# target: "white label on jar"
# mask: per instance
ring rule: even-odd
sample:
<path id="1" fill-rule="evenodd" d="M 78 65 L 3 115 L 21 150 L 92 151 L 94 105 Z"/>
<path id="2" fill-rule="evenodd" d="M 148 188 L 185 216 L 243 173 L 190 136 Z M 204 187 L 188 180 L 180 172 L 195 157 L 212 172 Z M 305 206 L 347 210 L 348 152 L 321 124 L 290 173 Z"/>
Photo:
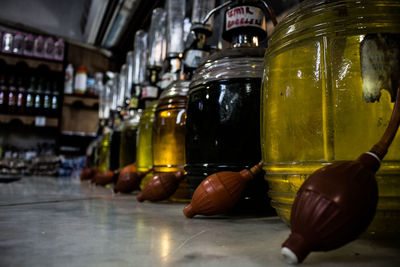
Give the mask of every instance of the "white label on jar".
<path id="1" fill-rule="evenodd" d="M 360 45 L 360 50 L 361 70 L 363 86 L 363 97 L 365 102 L 372 102 L 379 101 L 381 94 L 381 90 L 385 89 L 389 91 L 394 102 L 395 100 L 398 83 L 398 76 L 400 72 L 400 66 L 399 62 L 400 54 L 400 35 L 396 34 L 367 34 L 364 38 Z"/>
<path id="2" fill-rule="evenodd" d="M 156 98 L 158 95 L 158 88 L 154 86 L 149 86 L 151 85 L 143 87 L 142 92 L 142 96 L 140 97 L 145 98 Z"/>
<path id="3" fill-rule="evenodd" d="M 251 6 L 238 6 L 227 11 L 226 16 L 226 22 L 225 29 L 230 30 L 238 27 L 249 26 L 263 28 L 263 22 L 265 24 L 264 15 L 261 9 L 257 7 Z"/>

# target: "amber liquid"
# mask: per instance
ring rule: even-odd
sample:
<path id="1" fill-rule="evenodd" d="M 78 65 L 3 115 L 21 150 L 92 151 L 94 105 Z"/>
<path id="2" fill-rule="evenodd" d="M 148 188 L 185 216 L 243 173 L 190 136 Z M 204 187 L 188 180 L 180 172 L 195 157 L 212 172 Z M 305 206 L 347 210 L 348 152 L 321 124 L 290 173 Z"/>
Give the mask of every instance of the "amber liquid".
<path id="1" fill-rule="evenodd" d="M 148 107 L 144 112 L 141 118 L 139 123 L 138 134 L 138 144 L 136 153 L 137 165 L 137 171 L 146 171 L 151 168 L 152 168 L 153 164 L 152 137 L 152 132 L 154 121 L 156 104 Z M 141 189 L 153 175 L 153 173 L 148 173 L 141 183 Z"/>
<path id="2" fill-rule="evenodd" d="M 189 96 L 187 114 L 186 155 L 186 170 L 192 193 L 207 176 L 220 171 L 240 171 L 245 168 L 250 168 L 261 160 L 260 135 L 260 96 L 261 78 L 238 78 L 211 82 L 191 89 Z M 259 174 L 249 183 L 240 202 L 236 207 L 239 212 L 264 212 L 269 211 L 269 200 L 267 196 L 268 186 L 263 178 L 263 174 Z"/>
<path id="3" fill-rule="evenodd" d="M 121 134 L 120 150 L 119 157 L 119 164 L 120 168 L 122 168 L 127 165 L 135 162 L 136 160 L 136 145 L 137 133 L 138 125 L 130 125 L 128 124 L 123 127 Z"/>
<path id="4" fill-rule="evenodd" d="M 160 102 L 155 113 L 155 119 L 153 127 L 152 139 L 153 153 L 153 165 L 155 173 L 166 172 L 173 172 L 184 171 L 185 159 L 185 144 L 186 122 L 186 97 L 172 97 L 167 104 Z M 186 181 L 182 181 L 177 191 L 172 197 L 171 199 L 175 201 L 187 201 L 190 197 L 188 186 Z"/>
<path id="5" fill-rule="evenodd" d="M 379 140 L 388 124 L 393 106 L 389 93 L 384 89 L 379 102 L 368 103 L 363 100 L 362 81 L 360 62 L 360 43 L 363 36 L 355 35 L 354 36 L 320 37 L 300 43 L 295 43 L 283 51 L 269 56 L 265 66 L 268 77 L 263 86 L 263 127 L 262 131 L 264 168 L 269 185 L 272 204 L 284 221 L 289 222 L 291 206 L 297 191 L 306 178 L 315 170 L 327 164 L 341 160 L 354 160 L 362 153 L 367 151 Z M 376 216 L 370 228 L 379 231 L 396 227 L 400 220 L 400 139 L 398 133 L 376 176 L 379 188 L 379 199 Z"/>

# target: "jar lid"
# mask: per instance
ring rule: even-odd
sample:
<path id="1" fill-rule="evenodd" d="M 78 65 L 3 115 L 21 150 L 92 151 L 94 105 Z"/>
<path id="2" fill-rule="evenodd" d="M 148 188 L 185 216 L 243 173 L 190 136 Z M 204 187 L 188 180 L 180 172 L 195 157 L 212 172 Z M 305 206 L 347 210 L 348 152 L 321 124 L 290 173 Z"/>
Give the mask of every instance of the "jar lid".
<path id="1" fill-rule="evenodd" d="M 241 47 L 239 48 L 228 48 L 214 54 L 209 57 L 199 66 L 194 75 L 190 88 L 192 88 L 198 85 L 213 81 L 235 78 L 261 78 L 263 73 L 263 60 L 265 52 L 265 48 L 257 47 Z"/>
<path id="2" fill-rule="evenodd" d="M 188 92 L 189 88 L 190 81 L 183 80 L 179 80 L 174 82 L 170 85 L 164 90 L 163 91 L 160 96 L 160 100 L 176 96 L 186 96 Z"/>

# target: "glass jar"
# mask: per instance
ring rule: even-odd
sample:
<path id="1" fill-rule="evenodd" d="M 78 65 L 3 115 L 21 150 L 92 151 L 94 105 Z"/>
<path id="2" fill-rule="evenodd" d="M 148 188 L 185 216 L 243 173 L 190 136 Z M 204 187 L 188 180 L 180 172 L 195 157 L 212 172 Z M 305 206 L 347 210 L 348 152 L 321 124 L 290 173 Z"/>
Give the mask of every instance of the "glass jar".
<path id="1" fill-rule="evenodd" d="M 155 117 L 152 136 L 153 156 L 153 167 L 155 173 L 175 172 L 184 171 L 185 159 L 185 144 L 186 122 L 186 111 L 187 95 L 189 88 L 189 82 L 181 80 L 173 83 L 165 90 L 161 94 L 155 113 Z M 178 190 L 169 198 L 173 201 L 183 201 L 185 202 L 190 200 L 190 195 L 187 181 L 185 178 L 180 184 Z"/>
<path id="2" fill-rule="evenodd" d="M 153 167 L 152 135 L 152 131 L 155 117 L 155 112 L 158 102 L 154 100 L 154 103 L 147 107 L 144 111 L 139 123 L 138 134 L 138 141 L 136 155 L 137 165 L 137 170 L 144 172 L 148 170 Z M 148 173 L 143 179 L 141 183 L 141 187 L 142 189 L 149 179 L 153 176 L 152 172 Z"/>
<path id="3" fill-rule="evenodd" d="M 262 103 L 262 147 L 265 173 L 270 187 L 269 195 L 272 199 L 272 204 L 282 219 L 288 223 L 292 204 L 297 191 L 306 178 L 318 168 L 336 161 L 356 159 L 361 153 L 368 151 L 381 137 L 389 121 L 393 106 L 392 99 L 398 83 L 390 78 L 391 69 L 399 67 L 399 62 L 390 62 L 386 54 L 393 48 L 399 53 L 400 35 L 400 1 L 359 1 L 355 0 L 337 1 L 306 1 L 290 12 L 275 30 L 269 40 L 269 46 L 265 58 Z M 396 230 L 400 217 L 400 139 L 397 135 L 376 176 L 379 188 L 379 201 L 375 218 L 369 230 L 377 231 Z M 382 70 L 384 75 L 383 80 L 375 74 Z M 385 50 L 375 45 L 381 42 Z"/>
<path id="4" fill-rule="evenodd" d="M 121 134 L 120 150 L 119 157 L 119 164 L 120 168 L 122 168 L 129 164 L 136 162 L 136 154 L 137 136 L 137 132 L 139 124 L 140 117 L 142 113 L 142 110 L 129 110 L 130 117 L 122 122 L 121 129 L 122 129 Z"/>
<path id="5" fill-rule="evenodd" d="M 263 58 L 266 49 L 258 47 L 237 47 L 224 50 L 211 56 L 197 69 L 190 87 L 187 109 L 186 158 L 186 171 L 192 193 L 207 176 L 220 171 L 240 171 L 245 168 L 250 168 L 261 160 L 260 137 L 260 93 Z M 242 198 L 236 206 L 236 210 L 240 212 L 267 212 L 269 200 L 267 196 L 268 186 L 261 173 L 248 183 Z"/>
<path id="6" fill-rule="evenodd" d="M 98 153 L 99 156 L 98 161 L 98 171 L 100 172 L 104 172 L 109 170 L 110 162 L 109 163 L 110 155 L 110 141 L 111 129 L 107 127 L 106 127 L 102 136 L 100 140 L 101 140 Z"/>

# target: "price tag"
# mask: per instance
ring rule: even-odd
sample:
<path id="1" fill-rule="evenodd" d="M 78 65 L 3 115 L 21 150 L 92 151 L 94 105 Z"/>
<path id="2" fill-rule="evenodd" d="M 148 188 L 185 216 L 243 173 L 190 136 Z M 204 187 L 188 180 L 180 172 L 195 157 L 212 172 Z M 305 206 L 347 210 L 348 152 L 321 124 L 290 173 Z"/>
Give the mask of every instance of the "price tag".
<path id="1" fill-rule="evenodd" d="M 35 126 L 39 126 L 42 127 L 46 125 L 46 117 L 42 116 L 39 116 L 35 117 Z"/>

